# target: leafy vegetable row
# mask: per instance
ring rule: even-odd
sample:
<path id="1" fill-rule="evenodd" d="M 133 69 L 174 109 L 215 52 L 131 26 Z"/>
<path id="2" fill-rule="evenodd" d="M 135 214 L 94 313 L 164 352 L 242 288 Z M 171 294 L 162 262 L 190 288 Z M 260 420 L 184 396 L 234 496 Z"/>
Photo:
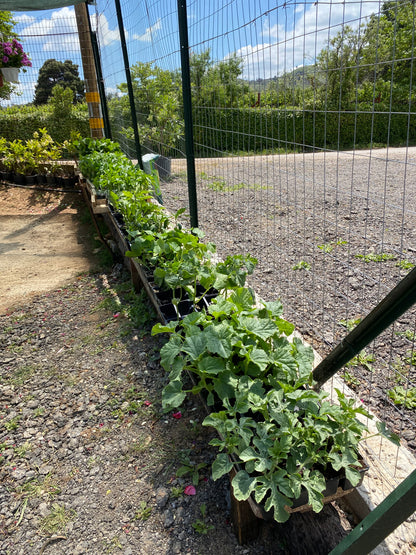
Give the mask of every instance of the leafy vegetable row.
<path id="1" fill-rule="evenodd" d="M 340 472 L 355 486 L 360 480 L 358 444 L 367 428 L 357 417 L 371 415 L 337 390 L 338 404 L 329 403 L 326 393 L 312 390 L 313 350 L 292 336 L 294 326 L 282 318 L 283 309 L 280 302 L 256 302 L 254 292 L 245 286 L 247 276 L 253 272 L 257 261 L 249 255 L 228 257 L 224 262 L 214 262 L 215 244 L 202 242 L 203 234 L 199 229 L 183 230 L 177 219 L 181 211 L 176 214 L 173 228 L 164 209 L 152 200 L 152 178 L 139 170 L 120 152 L 109 143 L 109 153 L 101 143 L 99 152 L 88 153 L 80 158 L 80 169 L 123 215 L 132 246 L 127 255 L 138 258 L 142 264 L 153 272 L 154 279 L 160 287 L 173 289 L 173 303 L 179 303 L 183 291 L 187 292 L 196 307 L 208 290 L 215 289 L 219 294 L 205 311 L 202 307 L 180 320 L 154 326 L 152 334 L 167 333 L 170 337 L 161 351 L 161 362 L 170 378 L 162 394 L 162 404 L 165 411 L 179 408 L 188 393 L 203 394 L 212 411 L 202 424 L 216 428 L 219 437 L 210 442 L 220 451 L 213 465 L 213 479 L 218 479 L 235 467 L 236 473 L 232 481 L 235 498 L 245 500 L 252 494 L 256 501 L 264 503 L 266 511 L 271 511 L 278 522 L 285 522 L 290 516 L 288 510 L 303 491 L 307 491 L 308 501 L 314 511 L 321 511 L 327 473 Z"/>

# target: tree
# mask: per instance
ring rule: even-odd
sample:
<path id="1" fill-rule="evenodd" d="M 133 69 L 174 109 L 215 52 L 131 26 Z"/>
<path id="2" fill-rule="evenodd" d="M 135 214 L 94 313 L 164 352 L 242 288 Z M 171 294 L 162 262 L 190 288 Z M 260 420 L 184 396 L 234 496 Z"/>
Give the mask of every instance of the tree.
<path id="1" fill-rule="evenodd" d="M 78 66 L 70 60 L 63 62 L 58 61 L 54 59 L 47 59 L 39 71 L 38 80 L 35 89 L 34 105 L 46 104 L 52 94 L 52 90 L 55 85 L 60 85 L 63 87 L 70 88 L 73 92 L 73 101 L 78 102 L 83 100 L 85 95 L 84 90 L 84 82 L 79 78 Z"/>
<path id="2" fill-rule="evenodd" d="M 240 77 L 243 71 L 243 63 L 242 59 L 234 54 L 228 58 L 216 63 L 211 60 L 209 49 L 197 54 L 191 52 L 190 61 L 190 68 L 192 92 L 195 106 L 209 106 L 236 107 L 244 104 L 244 100 L 249 91 L 249 86 L 247 82 L 243 81 Z"/>

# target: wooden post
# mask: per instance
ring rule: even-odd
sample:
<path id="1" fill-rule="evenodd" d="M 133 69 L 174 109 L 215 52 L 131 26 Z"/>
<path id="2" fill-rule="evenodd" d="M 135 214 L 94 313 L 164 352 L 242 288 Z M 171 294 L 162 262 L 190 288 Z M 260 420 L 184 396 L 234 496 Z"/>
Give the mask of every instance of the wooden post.
<path id="1" fill-rule="evenodd" d="M 259 520 L 254 514 L 250 506 L 248 501 L 238 501 L 233 494 L 233 489 L 231 483 L 230 484 L 231 508 L 231 517 L 235 534 L 240 545 L 243 545 L 257 538 L 258 537 L 260 525 Z M 230 474 L 230 482 L 236 473 L 233 469 Z"/>
<path id="2" fill-rule="evenodd" d="M 100 99 L 91 40 L 90 31 L 88 9 L 85 3 L 75 5 L 75 12 L 78 30 L 86 93 L 86 100 L 88 104 L 90 128 L 92 137 L 97 138 L 104 138 L 104 124 L 101 111 L 100 103 Z"/>

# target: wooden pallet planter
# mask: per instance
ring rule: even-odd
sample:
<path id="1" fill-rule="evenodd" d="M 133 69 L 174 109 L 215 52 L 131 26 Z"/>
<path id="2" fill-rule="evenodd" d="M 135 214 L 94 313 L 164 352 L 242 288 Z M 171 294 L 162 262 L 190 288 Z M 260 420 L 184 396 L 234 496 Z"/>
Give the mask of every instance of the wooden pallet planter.
<path id="1" fill-rule="evenodd" d="M 84 186 L 86 191 L 94 214 L 105 214 L 109 212 L 108 202 L 106 198 L 102 198 L 97 192 L 93 184 L 87 179 L 81 179 L 81 185 Z"/>
<path id="2" fill-rule="evenodd" d="M 240 544 L 243 545 L 257 538 L 261 525 L 261 521 L 274 522 L 272 511 L 266 512 L 263 506 L 257 503 L 251 495 L 246 501 L 238 501 L 233 494 L 231 482 L 237 471 L 233 468 L 230 473 L 231 514 L 234 531 Z M 361 478 L 360 482 L 354 488 L 344 477 L 339 477 L 336 482 L 335 492 L 324 496 L 323 503 L 326 505 L 352 493 L 362 483 L 365 473 L 369 470 L 366 462 L 361 458 L 360 462 L 361 466 L 360 470 Z M 286 507 L 286 510 L 293 515 L 307 513 L 313 511 L 311 505 L 302 502 L 303 496 L 300 497 L 297 504 L 296 499 L 292 507 Z M 329 489 L 334 489 L 330 484 Z M 319 515 L 318 512 L 313 514 Z M 279 526 L 285 526 L 285 524 Z"/>

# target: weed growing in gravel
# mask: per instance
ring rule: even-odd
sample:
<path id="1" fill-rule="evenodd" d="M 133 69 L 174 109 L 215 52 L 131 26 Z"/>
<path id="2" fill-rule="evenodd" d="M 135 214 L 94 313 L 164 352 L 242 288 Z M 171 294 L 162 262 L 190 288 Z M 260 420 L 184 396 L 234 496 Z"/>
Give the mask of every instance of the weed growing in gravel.
<path id="1" fill-rule="evenodd" d="M 109 554 L 116 550 L 122 549 L 123 547 L 118 536 L 115 536 L 109 540 L 103 540 L 104 553 Z"/>
<path id="2" fill-rule="evenodd" d="M 414 268 L 415 266 L 415 264 L 406 259 L 404 259 L 396 263 L 396 267 L 398 267 L 403 270 L 410 270 Z"/>
<path id="3" fill-rule="evenodd" d="M 338 246 L 347 244 L 347 241 L 343 240 L 337 240 L 339 241 L 335 241 L 318 245 L 317 245 L 319 249 L 323 251 L 325 253 L 331 253 L 337 245 Z"/>
<path id="4" fill-rule="evenodd" d="M 8 385 L 21 386 L 37 371 L 38 367 L 35 365 L 22 365 L 13 371 L 13 375 L 9 377 L 4 378 L 0 378 L 0 383 L 4 383 Z"/>
<path id="5" fill-rule="evenodd" d="M 343 375 L 343 379 L 347 385 L 348 385 L 353 388 L 357 387 L 359 386 L 361 382 L 350 373 L 351 372 L 345 371 Z"/>
<path id="6" fill-rule="evenodd" d="M 172 498 L 177 499 L 183 496 L 183 491 L 184 491 L 182 487 L 178 487 L 174 486 L 171 489 L 170 494 Z"/>
<path id="7" fill-rule="evenodd" d="M 355 257 L 359 259 L 363 259 L 365 263 L 376 262 L 382 262 L 395 259 L 396 258 L 394 254 L 388 253 L 381 253 L 377 254 L 373 253 L 370 253 L 365 255 L 359 254 L 355 255 Z"/>
<path id="8" fill-rule="evenodd" d="M 407 357 L 404 359 L 406 364 L 409 364 L 413 366 L 416 366 L 416 351 L 412 351 L 407 351 Z"/>
<path id="9" fill-rule="evenodd" d="M 5 428 L 9 431 L 13 431 L 17 429 L 19 426 L 19 422 L 20 418 L 17 416 L 4 423 Z"/>
<path id="10" fill-rule="evenodd" d="M 19 457 L 23 457 L 29 452 L 32 450 L 32 445 L 30 442 L 26 441 L 26 442 L 19 446 L 14 449 L 15 454 Z"/>
<path id="11" fill-rule="evenodd" d="M 302 260 L 292 267 L 293 270 L 300 270 L 302 269 L 309 270 L 311 269 L 311 265 L 307 262 L 303 260 Z"/>
<path id="12" fill-rule="evenodd" d="M 44 481 L 40 481 L 39 478 L 35 478 L 31 479 L 21 486 L 18 492 L 21 496 L 31 498 L 35 498 L 42 497 L 46 496 L 52 498 L 57 495 L 61 492 L 61 488 L 53 482 L 53 478 L 51 474 L 47 474 L 43 480 Z"/>
<path id="13" fill-rule="evenodd" d="M 347 329 L 348 332 L 352 331 L 361 321 L 361 318 L 356 318 L 358 319 L 340 320 L 338 323 Z"/>
<path id="14" fill-rule="evenodd" d="M 135 520 L 145 521 L 149 519 L 151 515 L 152 509 L 151 507 L 147 505 L 146 501 L 142 501 L 141 500 L 139 509 L 135 512 Z"/>
<path id="15" fill-rule="evenodd" d="M 41 532 L 45 534 L 50 535 L 65 531 L 66 526 L 71 520 L 75 519 L 76 515 L 75 511 L 71 509 L 66 509 L 65 506 L 56 503 L 52 505 L 52 509 L 50 513 L 42 519 L 40 528 Z"/>
<path id="16" fill-rule="evenodd" d="M 373 368 L 370 363 L 375 361 L 375 356 L 372 354 L 367 354 L 365 350 L 364 350 L 350 360 L 346 365 L 348 367 L 352 367 L 361 366 L 365 367 L 368 371 L 372 372 Z"/>
<path id="17" fill-rule="evenodd" d="M 215 528 L 213 525 L 207 524 L 206 519 L 206 504 L 202 504 L 200 508 L 202 519 L 197 519 L 196 522 L 192 523 L 192 526 L 197 533 L 205 535 L 211 530 Z"/>
<path id="18" fill-rule="evenodd" d="M 388 391 L 388 395 L 393 401 L 395 405 L 403 406 L 408 409 L 416 409 L 416 387 L 408 388 L 402 386 L 398 385 Z"/>
<path id="19" fill-rule="evenodd" d="M 401 337 L 405 337 L 407 339 L 412 342 L 415 341 L 416 341 L 416 331 L 413 331 L 409 329 L 408 329 L 403 332 L 396 332 L 396 335 Z"/>
<path id="20" fill-rule="evenodd" d="M 181 477 L 185 476 L 189 474 L 191 477 L 193 485 L 198 485 L 200 478 L 200 472 L 202 469 L 207 467 L 207 463 L 196 463 L 190 459 L 190 450 L 186 449 L 179 454 L 180 460 L 182 464 L 176 472 L 176 477 Z"/>

